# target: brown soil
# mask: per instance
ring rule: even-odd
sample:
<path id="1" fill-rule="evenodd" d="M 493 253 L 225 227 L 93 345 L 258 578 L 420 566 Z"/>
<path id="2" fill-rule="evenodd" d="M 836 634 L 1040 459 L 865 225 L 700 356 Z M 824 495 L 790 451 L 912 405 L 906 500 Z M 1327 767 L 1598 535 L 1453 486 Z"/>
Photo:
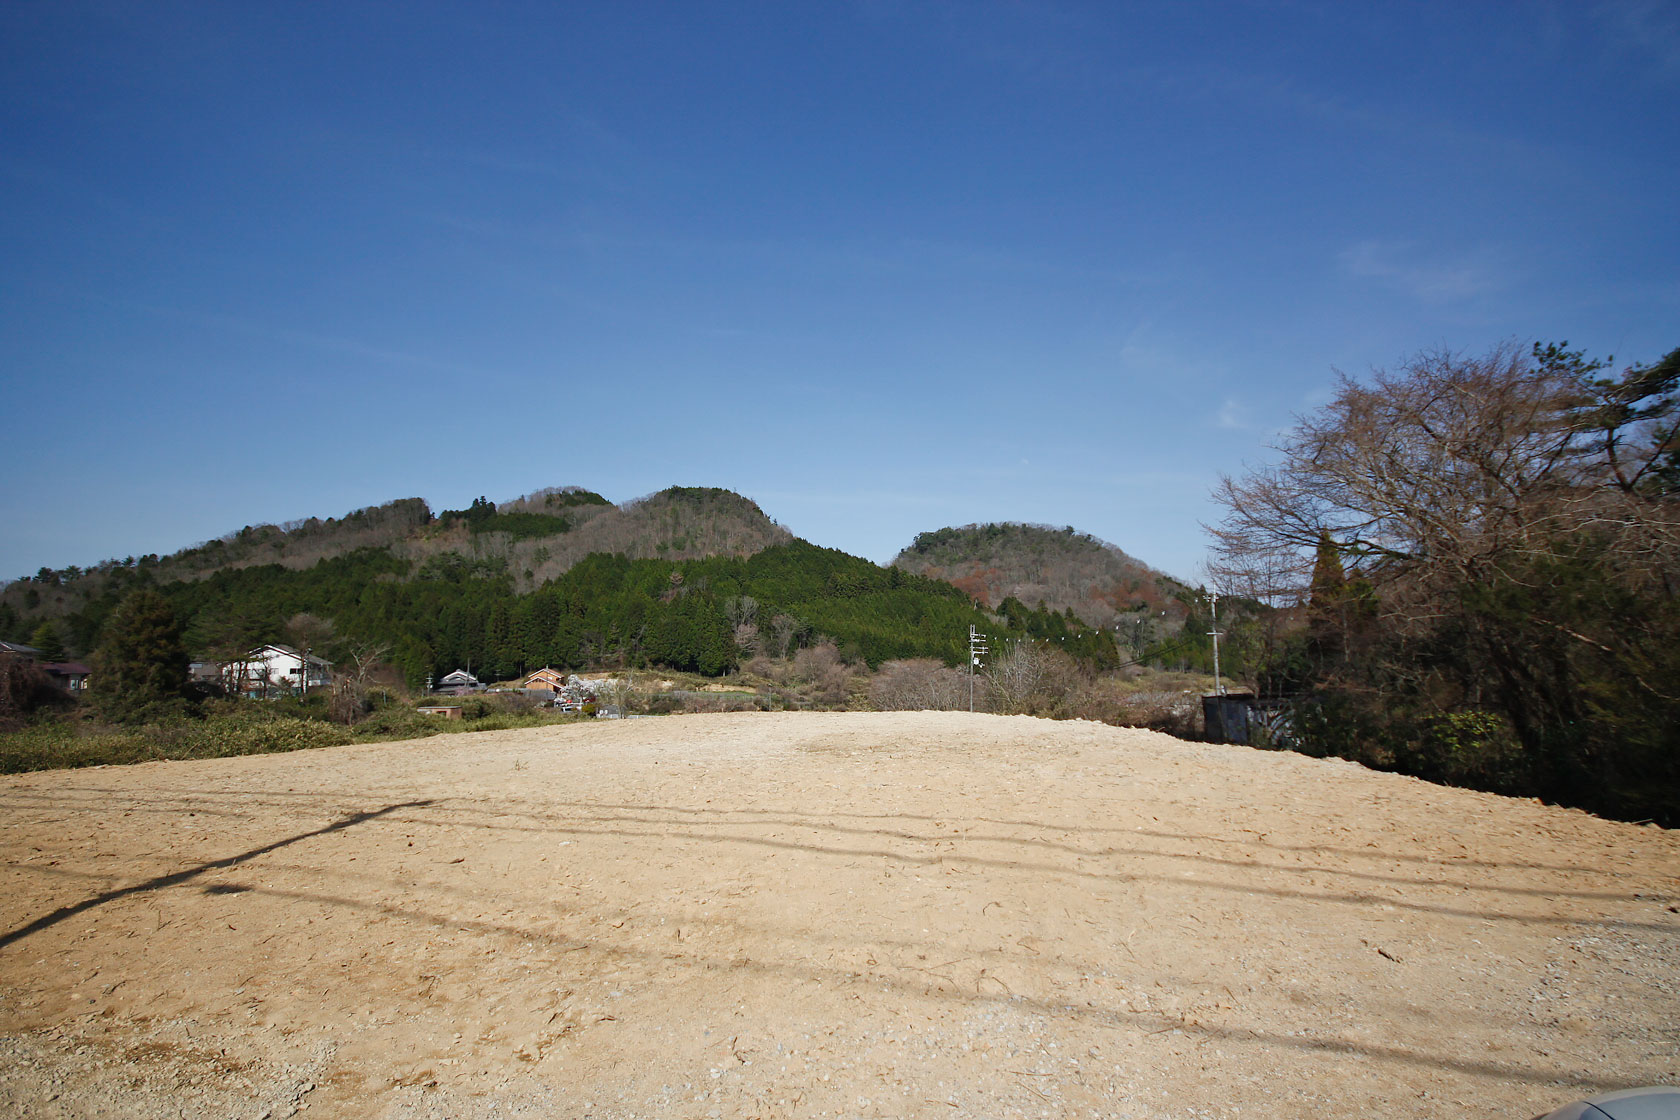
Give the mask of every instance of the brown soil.
<path id="1" fill-rule="evenodd" d="M 1296 756 L 1194 744 L 1100 725 L 948 713 L 722 715 L 597 723 L 268 756 L 25 775 L 0 779 L 0 1114 L 37 1116 L 638 1117 L 1527 1117 L 1603 1088 L 1680 1081 L 1680 835 Z"/>

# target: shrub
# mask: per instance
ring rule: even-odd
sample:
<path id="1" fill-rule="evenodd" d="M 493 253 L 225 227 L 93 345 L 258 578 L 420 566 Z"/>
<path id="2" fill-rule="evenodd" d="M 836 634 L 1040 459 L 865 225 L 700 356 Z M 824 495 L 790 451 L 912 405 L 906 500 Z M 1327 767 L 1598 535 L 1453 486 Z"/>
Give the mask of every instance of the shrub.
<path id="1" fill-rule="evenodd" d="M 1528 759 L 1508 719 L 1497 713 L 1473 710 L 1445 713 L 1427 721 L 1422 747 L 1410 768 L 1425 778 L 1498 792 L 1514 792 L 1528 785 Z"/>
<path id="2" fill-rule="evenodd" d="M 756 710 L 759 706 L 757 697 L 733 693 L 708 694 L 704 693 L 691 693 L 680 699 L 680 711 L 692 713 L 714 713 Z"/>
<path id="3" fill-rule="evenodd" d="M 146 729 L 160 744 L 166 757 L 180 759 L 288 752 L 295 750 L 344 745 L 353 740 L 346 728 L 321 721 L 290 716 L 278 716 L 267 720 L 246 722 L 215 720 L 194 721 L 168 728 Z"/>
<path id="4" fill-rule="evenodd" d="M 890 661 L 883 664 L 870 684 L 869 695 L 872 706 L 879 710 L 952 710 L 967 709 L 969 702 L 969 677 L 935 659 L 917 659 Z M 984 689 L 979 689 L 979 698 L 984 701 Z"/>
<path id="5" fill-rule="evenodd" d="M 69 720 L 43 720 L 0 736 L 0 772 L 11 773 L 48 769 L 74 768 L 92 765 L 135 762 L 162 757 L 141 733 L 134 730 L 110 731 L 100 734 L 80 734 L 77 723 Z"/>
<path id="6" fill-rule="evenodd" d="M 352 741 L 347 730 L 323 722 L 259 712 L 226 714 L 202 719 L 180 718 L 121 728 L 90 724 L 77 720 L 43 720 L 12 734 L 0 735 L 0 771 L 9 772 L 142 762 L 165 759 L 182 760 L 280 752 L 339 745 Z"/>
<path id="7" fill-rule="evenodd" d="M 832 639 L 824 638 L 815 644 L 802 648 L 795 654 L 792 663 L 792 678 L 808 686 L 812 699 L 827 705 L 844 705 L 847 701 L 852 673 Z"/>
<path id="8" fill-rule="evenodd" d="M 1140 691 L 1118 698 L 1112 718 L 1105 720 L 1119 726 L 1148 728 L 1185 739 L 1196 740 L 1203 737 L 1201 702 L 1199 693 L 1175 691 Z"/>
<path id="9" fill-rule="evenodd" d="M 353 732 L 356 739 L 386 739 L 421 738 L 442 733 L 449 729 L 443 725 L 456 722 L 424 714 L 405 706 L 394 706 L 375 711 L 355 727 Z"/>
<path id="10" fill-rule="evenodd" d="M 1065 715 L 1067 702 L 1081 682 L 1081 675 L 1075 659 L 1060 650 L 1028 640 L 1016 642 L 995 653 L 984 671 L 993 710 L 1007 714 L 1028 714 L 1046 716 Z"/>
<path id="11" fill-rule="evenodd" d="M 43 709 L 69 707 L 75 702 L 35 663 L 10 654 L 0 654 L 0 731 L 21 726 L 25 718 Z"/>

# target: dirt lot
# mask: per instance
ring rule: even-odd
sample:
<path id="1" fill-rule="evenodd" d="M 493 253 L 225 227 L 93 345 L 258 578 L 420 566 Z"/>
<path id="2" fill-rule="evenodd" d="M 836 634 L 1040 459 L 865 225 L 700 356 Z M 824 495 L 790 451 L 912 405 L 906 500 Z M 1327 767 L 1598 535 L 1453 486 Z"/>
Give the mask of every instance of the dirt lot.
<path id="1" fill-rule="evenodd" d="M 26 775 L 0 781 L 0 1115 L 162 1117 L 747 1117 L 1529 1117 L 1589 1091 L 1680 1080 L 1680 835 L 1367 771 L 1351 764 L 1196 744 L 1093 724 L 943 713 L 717 715 L 590 724 L 258 757 Z"/>

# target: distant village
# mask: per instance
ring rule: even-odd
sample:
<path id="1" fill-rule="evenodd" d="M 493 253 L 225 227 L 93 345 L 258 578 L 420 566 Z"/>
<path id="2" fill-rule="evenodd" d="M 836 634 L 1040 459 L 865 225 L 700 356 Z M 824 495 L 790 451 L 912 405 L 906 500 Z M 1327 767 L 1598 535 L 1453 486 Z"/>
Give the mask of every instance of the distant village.
<path id="1" fill-rule="evenodd" d="M 617 708 L 610 709 L 604 702 L 612 699 L 618 683 L 605 675 L 585 676 L 545 667 L 523 677 L 517 684 L 497 687 L 482 683 L 468 670 L 457 670 L 445 675 L 427 690 L 432 694 L 444 696 L 461 696 L 487 692 L 518 692 L 538 700 L 544 705 L 561 711 L 582 712 L 587 704 L 597 705 L 597 714 L 611 715 Z"/>
<path id="2" fill-rule="evenodd" d="M 193 683 L 228 694 L 254 699 L 296 698 L 332 686 L 332 663 L 310 652 L 279 643 L 268 643 L 250 650 L 242 659 L 191 663 L 189 671 Z M 569 712 L 583 712 L 586 705 L 597 705 L 597 714 L 613 714 L 617 709 L 608 704 L 617 683 L 606 675 L 585 676 L 544 667 L 512 683 L 486 684 L 466 669 L 455 670 L 435 682 L 428 681 L 427 694 L 439 697 L 460 697 L 483 693 L 522 693 L 542 706 Z M 35 664 L 56 684 L 70 695 L 79 696 L 87 691 L 93 673 L 85 663 L 42 661 L 39 649 L 19 643 L 0 641 L 0 654 Z M 460 712 L 443 703 L 422 705 L 420 710 L 446 716 Z"/>

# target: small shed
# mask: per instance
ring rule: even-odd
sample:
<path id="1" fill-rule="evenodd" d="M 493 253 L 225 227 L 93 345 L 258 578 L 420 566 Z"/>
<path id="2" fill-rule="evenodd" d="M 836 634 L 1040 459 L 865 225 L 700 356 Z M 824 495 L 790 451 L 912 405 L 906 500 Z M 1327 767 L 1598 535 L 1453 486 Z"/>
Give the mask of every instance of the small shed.
<path id="1" fill-rule="evenodd" d="M 1208 741 L 1248 745 L 1251 740 L 1250 716 L 1257 699 L 1252 692 L 1235 692 L 1202 694 L 1205 734 Z"/>
<path id="2" fill-rule="evenodd" d="M 462 708 L 457 705 L 420 705 L 416 710 L 422 714 L 437 716 L 441 718 L 458 720 L 463 718 Z"/>
<path id="3" fill-rule="evenodd" d="M 74 662 L 44 663 L 41 668 L 64 690 L 73 694 L 78 694 L 86 690 L 88 678 L 92 675 L 89 667 L 84 664 Z"/>

